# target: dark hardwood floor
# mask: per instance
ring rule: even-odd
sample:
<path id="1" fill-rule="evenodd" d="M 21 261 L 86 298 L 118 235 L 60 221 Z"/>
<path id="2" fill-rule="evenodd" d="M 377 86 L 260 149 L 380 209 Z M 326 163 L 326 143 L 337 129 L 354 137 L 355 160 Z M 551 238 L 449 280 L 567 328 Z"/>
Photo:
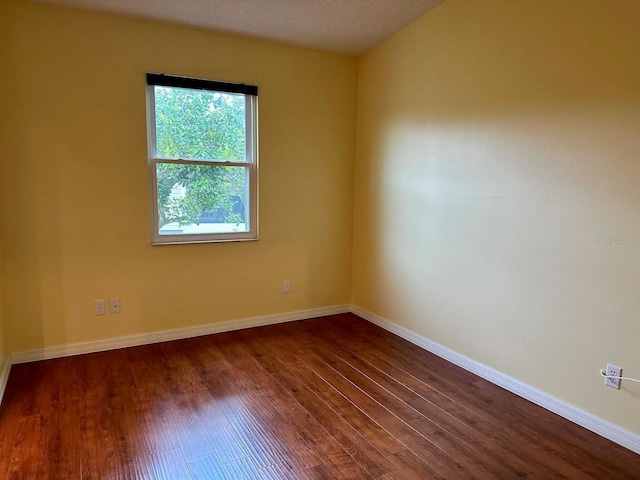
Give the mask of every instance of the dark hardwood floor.
<path id="1" fill-rule="evenodd" d="M 101 353 L 14 366 L 0 412 L 0 479 L 200 479 L 369 479 L 392 480 L 459 479 L 640 479 L 640 456 L 633 453 L 505 391 L 350 314 Z"/>

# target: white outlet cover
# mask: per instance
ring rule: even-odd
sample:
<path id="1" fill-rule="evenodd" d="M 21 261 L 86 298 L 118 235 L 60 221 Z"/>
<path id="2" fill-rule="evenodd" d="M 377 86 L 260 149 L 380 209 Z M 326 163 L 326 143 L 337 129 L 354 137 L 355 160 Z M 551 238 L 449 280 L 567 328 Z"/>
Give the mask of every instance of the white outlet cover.
<path id="1" fill-rule="evenodd" d="M 120 313 L 121 309 L 120 304 L 120 298 L 111 298 L 109 302 L 109 303 L 110 314 L 115 314 Z"/>
<path id="2" fill-rule="evenodd" d="M 102 299 L 97 299 L 94 301 L 95 309 L 95 315 L 104 315 L 106 314 L 105 301 Z"/>
<path id="3" fill-rule="evenodd" d="M 606 371 L 605 386 L 619 390 L 621 381 L 619 378 L 608 378 L 611 377 L 622 377 L 622 368 L 611 364 L 607 364 Z"/>

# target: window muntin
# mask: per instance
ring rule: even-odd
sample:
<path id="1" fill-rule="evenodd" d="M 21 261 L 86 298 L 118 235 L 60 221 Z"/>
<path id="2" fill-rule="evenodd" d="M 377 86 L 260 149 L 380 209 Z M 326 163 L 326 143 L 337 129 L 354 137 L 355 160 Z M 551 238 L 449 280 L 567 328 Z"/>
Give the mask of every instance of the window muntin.
<path id="1" fill-rule="evenodd" d="M 257 239 L 257 87 L 153 74 L 147 74 L 149 162 L 152 190 L 151 194 L 152 244 L 190 243 Z"/>

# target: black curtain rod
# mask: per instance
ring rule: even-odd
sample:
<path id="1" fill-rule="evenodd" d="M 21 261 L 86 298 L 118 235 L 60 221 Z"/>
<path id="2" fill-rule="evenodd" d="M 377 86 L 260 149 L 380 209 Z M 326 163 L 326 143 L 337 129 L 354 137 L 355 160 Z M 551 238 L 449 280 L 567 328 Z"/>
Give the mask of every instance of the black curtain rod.
<path id="1" fill-rule="evenodd" d="M 221 91 L 231 93 L 237 93 L 255 96 L 258 96 L 258 87 L 252 85 L 240 84 L 192 78 L 166 75 L 162 74 L 146 73 L 147 85 L 153 85 L 173 87 Z"/>

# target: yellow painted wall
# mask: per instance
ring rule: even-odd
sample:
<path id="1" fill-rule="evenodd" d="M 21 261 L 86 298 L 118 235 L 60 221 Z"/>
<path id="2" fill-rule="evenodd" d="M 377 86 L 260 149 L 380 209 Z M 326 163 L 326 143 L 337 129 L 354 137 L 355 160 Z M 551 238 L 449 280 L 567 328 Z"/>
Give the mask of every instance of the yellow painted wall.
<path id="1" fill-rule="evenodd" d="M 640 434 L 640 385 L 626 383 L 620 392 L 605 387 L 597 371 L 609 361 L 625 368 L 625 373 L 640 378 L 640 9 L 636 0 L 581 1 L 450 0 L 361 58 L 359 68 L 358 141 L 356 168 L 353 289 L 354 303 L 461 353 L 630 430 Z M 610 245 L 620 237 L 631 237 L 628 244 Z"/>
<path id="2" fill-rule="evenodd" d="M 8 358 L 7 347 L 7 343 L 4 331 L 4 320 L 2 304 L 2 296 L 1 294 L 2 290 L 1 261 L 2 257 L 1 250 L 1 244 L 0 247 L 0 375 L 4 368 L 6 362 Z"/>
<path id="3" fill-rule="evenodd" d="M 3 246 L 4 314 L 12 352 L 57 345 L 345 303 L 350 301 L 353 186 L 357 69 L 355 58 L 165 24 L 65 9 L 29 2 L 4 2 L 1 42 L 5 43 L 1 74 L 8 76 L 9 92 L 3 92 L 2 116 L 12 127 L 2 133 L 2 177 L 0 186 L 1 242 Z M 255 84 L 260 87 L 260 241 L 254 242 L 150 247 L 145 98 L 145 71 Z M 93 299 L 120 296 L 123 313 L 98 317 L 93 315 Z M 282 295 L 282 280 L 291 279 L 293 293 Z"/>
<path id="4" fill-rule="evenodd" d="M 0 235 L 0 375 L 4 368 L 8 357 L 8 344 L 5 332 L 5 319 L 3 313 L 3 285 L 2 278 L 3 270 L 2 266 L 3 262 L 3 256 L 2 239 Z M 0 185 L 4 177 L 2 157 L 4 157 L 6 145 L 6 140 L 4 133 L 9 127 L 9 119 L 3 113 L 5 110 L 4 100 L 0 102 Z M 2 65 L 2 70 L 4 73 L 4 60 L 7 56 L 6 46 L 2 32 L 6 31 L 6 25 L 5 20 L 7 16 L 2 3 L 0 3 L 0 65 Z M 0 92 L 7 92 L 9 88 L 5 75 L 0 74 Z"/>

